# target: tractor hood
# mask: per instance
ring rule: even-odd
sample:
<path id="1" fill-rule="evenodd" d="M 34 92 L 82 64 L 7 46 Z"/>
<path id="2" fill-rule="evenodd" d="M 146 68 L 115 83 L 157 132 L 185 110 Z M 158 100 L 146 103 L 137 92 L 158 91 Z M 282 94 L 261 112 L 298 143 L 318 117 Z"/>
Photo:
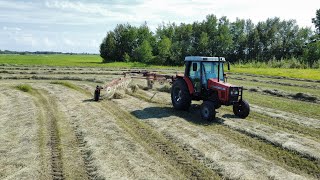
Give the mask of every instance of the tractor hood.
<path id="1" fill-rule="evenodd" d="M 218 82 L 218 79 L 214 78 L 210 79 L 208 81 L 208 89 L 214 89 L 225 90 L 229 88 L 230 87 L 237 87 L 239 86 L 232 85 L 232 84 L 221 81 Z"/>

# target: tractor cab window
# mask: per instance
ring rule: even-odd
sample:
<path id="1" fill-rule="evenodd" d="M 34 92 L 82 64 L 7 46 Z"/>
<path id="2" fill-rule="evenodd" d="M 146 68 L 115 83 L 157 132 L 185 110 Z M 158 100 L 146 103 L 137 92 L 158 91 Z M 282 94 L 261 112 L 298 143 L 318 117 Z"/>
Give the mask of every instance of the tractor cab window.
<path id="1" fill-rule="evenodd" d="M 217 79 L 218 77 L 218 63 L 220 62 L 203 62 L 202 65 L 202 75 L 203 73 L 202 80 L 202 84 L 205 86 L 203 87 L 207 87 L 207 83 L 209 79 Z M 224 81 L 223 70 L 223 63 L 220 63 L 220 74 L 219 78 L 220 81 Z"/>
<path id="2" fill-rule="evenodd" d="M 196 92 L 200 92 L 200 69 L 201 65 L 200 67 L 200 62 L 192 62 L 192 63 L 189 69 L 189 76 L 194 85 L 195 89 Z"/>

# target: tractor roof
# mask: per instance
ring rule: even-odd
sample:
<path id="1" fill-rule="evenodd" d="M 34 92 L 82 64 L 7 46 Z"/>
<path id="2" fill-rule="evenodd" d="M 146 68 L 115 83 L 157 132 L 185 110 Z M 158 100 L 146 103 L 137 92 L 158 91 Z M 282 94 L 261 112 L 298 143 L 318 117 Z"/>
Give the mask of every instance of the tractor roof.
<path id="1" fill-rule="evenodd" d="M 220 61 L 224 62 L 225 60 L 225 58 L 223 57 L 212 57 L 196 56 L 186 56 L 184 61 Z"/>

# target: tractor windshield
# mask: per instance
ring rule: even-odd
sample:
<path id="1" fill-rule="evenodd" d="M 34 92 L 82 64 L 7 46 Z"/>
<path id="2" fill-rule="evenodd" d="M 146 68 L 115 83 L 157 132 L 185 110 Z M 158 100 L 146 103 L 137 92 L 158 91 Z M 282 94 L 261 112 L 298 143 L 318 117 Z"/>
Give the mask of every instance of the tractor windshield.
<path id="1" fill-rule="evenodd" d="M 223 70 L 223 62 L 204 62 L 202 64 L 203 80 L 203 84 L 207 85 L 208 79 L 217 79 L 218 77 L 218 64 L 220 63 L 220 69 L 219 74 L 220 72 L 219 78 L 220 81 L 224 81 Z"/>

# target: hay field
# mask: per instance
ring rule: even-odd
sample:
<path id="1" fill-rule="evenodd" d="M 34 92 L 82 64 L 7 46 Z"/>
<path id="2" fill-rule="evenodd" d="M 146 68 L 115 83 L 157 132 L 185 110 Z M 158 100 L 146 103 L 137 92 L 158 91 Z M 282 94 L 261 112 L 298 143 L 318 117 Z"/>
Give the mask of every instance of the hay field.
<path id="1" fill-rule="evenodd" d="M 152 89 L 147 90 L 145 80 L 133 79 L 128 89 L 118 92 L 117 98 L 96 102 L 92 101 L 95 85 L 102 85 L 122 76 L 121 72 L 128 69 L 97 67 L 57 67 L 18 65 L 6 65 L 0 67 L 0 179 L 320 179 L 320 85 L 319 81 L 234 73 L 229 75 L 229 82 L 245 86 L 244 98 L 248 100 L 251 106 L 251 113 L 247 119 L 240 119 L 234 116 L 231 107 L 223 107 L 217 110 L 217 121 L 208 123 L 200 118 L 199 103 L 195 101 L 188 112 L 172 110 L 168 84 L 155 84 Z M 175 70 L 160 70 L 167 74 L 175 74 Z"/>

